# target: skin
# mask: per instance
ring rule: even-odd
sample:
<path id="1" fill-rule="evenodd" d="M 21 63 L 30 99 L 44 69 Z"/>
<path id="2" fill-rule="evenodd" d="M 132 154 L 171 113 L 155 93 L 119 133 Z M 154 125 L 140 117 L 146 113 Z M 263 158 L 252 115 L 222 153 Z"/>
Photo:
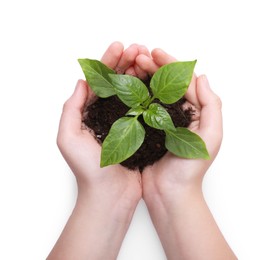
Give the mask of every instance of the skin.
<path id="1" fill-rule="evenodd" d="M 105 168 L 99 168 L 101 147 L 87 130 L 82 130 L 82 112 L 86 103 L 89 98 L 94 98 L 93 94 L 90 90 L 85 81 L 79 80 L 72 96 L 68 99 L 64 105 L 59 128 L 57 140 L 58 146 L 61 152 L 76 178 L 78 187 L 78 195 L 75 207 L 60 237 L 47 259 L 63 259 L 67 260 L 76 259 L 116 259 L 121 245 L 130 223 L 134 212 L 142 194 L 142 190 L 140 182 L 141 178 L 139 173 L 130 171 L 119 165 L 110 166 Z M 107 50 L 102 59 L 103 62 L 114 69 L 119 64 L 124 69 L 134 66 L 132 61 L 122 54 L 133 53 L 135 46 L 131 46 L 125 52 L 121 43 L 113 43 Z"/>
<path id="2" fill-rule="evenodd" d="M 221 100 L 211 89 L 206 76 L 204 75 L 197 77 L 194 75 L 188 91 L 185 95 L 188 101 L 184 107 L 192 106 L 197 111 L 193 121 L 189 128 L 196 133 L 200 135 L 205 142 L 211 158 L 210 160 L 195 160 L 179 158 L 168 152 L 161 160 L 150 167 L 146 168 L 142 176 L 143 196 L 155 227 L 157 231 L 168 259 L 205 259 L 209 260 L 228 259 L 237 259 L 225 240 L 214 219 L 205 201 L 202 191 L 202 185 L 203 177 L 218 153 L 221 144 L 223 132 L 222 125 Z M 137 58 L 137 62 L 144 64 L 142 68 L 153 73 L 163 65 L 176 60 L 158 48 L 152 52 L 152 61 L 141 55 Z"/>
<path id="3" fill-rule="evenodd" d="M 205 75 L 199 76 L 194 75 L 186 96 L 188 100 L 184 107 L 192 106 L 197 111 L 190 129 L 200 135 L 206 143 L 211 159 L 207 160 L 192 160 L 182 159 L 168 153 L 159 161 L 152 166 L 146 168 L 143 173 L 129 171 L 119 165 L 110 166 L 100 169 L 99 162 L 101 148 L 87 131 L 82 129 L 82 112 L 88 101 L 96 98 L 84 81 L 78 81 L 75 91 L 65 104 L 61 118 L 57 141 L 59 149 L 75 175 L 77 180 L 78 190 L 77 203 L 59 239 L 47 259 L 116 259 L 121 245 L 137 205 L 142 196 L 146 204 L 168 259 L 216 259 L 237 259 L 222 235 L 203 197 L 202 188 L 203 177 L 218 153 L 222 139 L 222 123 L 221 102 L 219 98 L 211 89 Z M 161 49 L 155 49 L 150 54 L 145 46 L 134 44 L 125 49 L 120 42 L 114 42 L 109 47 L 101 59 L 105 64 L 120 73 L 125 73 L 144 79 L 149 75 L 153 75 L 158 68 L 176 60 Z"/>

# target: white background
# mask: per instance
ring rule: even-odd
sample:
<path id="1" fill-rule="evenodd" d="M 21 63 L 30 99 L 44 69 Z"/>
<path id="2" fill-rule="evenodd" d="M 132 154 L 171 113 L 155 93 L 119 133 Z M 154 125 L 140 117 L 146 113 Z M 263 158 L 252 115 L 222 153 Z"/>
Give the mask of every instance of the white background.
<path id="1" fill-rule="evenodd" d="M 76 58 L 100 58 L 109 44 L 116 40 L 123 42 L 126 47 L 133 43 L 145 44 L 150 50 L 160 47 L 180 60 L 198 59 L 196 74 L 206 73 L 213 89 L 223 99 L 224 141 L 219 155 L 205 178 L 204 191 L 211 210 L 225 237 L 239 258 L 246 260 L 280 259 L 279 241 L 280 229 L 280 168 L 279 164 L 280 128 L 279 124 L 280 52 L 280 9 L 276 0 L 194 1 L 127 1 L 64 1 L 0 0 L 0 174 L 0 259 L 11 260 L 21 259 L 32 260 L 45 259 L 59 235 L 72 210 L 76 195 L 75 180 L 56 147 L 56 134 L 62 105 L 72 92 L 78 78 L 84 78 Z M 118 258 L 118 260 L 159 260 L 166 259 L 148 215 L 144 203 L 140 202 Z"/>

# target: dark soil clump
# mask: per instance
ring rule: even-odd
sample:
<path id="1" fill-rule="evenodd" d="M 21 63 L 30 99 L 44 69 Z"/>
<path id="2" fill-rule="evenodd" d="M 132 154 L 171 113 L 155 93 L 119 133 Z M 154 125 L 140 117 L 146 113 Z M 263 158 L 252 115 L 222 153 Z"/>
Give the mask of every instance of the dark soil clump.
<path id="1" fill-rule="evenodd" d="M 113 96 L 105 99 L 100 98 L 86 108 L 84 122 L 86 126 L 94 131 L 96 139 L 101 143 L 103 142 L 106 136 L 107 136 L 112 125 L 116 120 L 125 115 L 129 108 L 119 100 L 118 96 Z M 158 130 L 150 127 L 144 123 L 142 116 L 137 119 L 141 122 L 146 132 L 145 138 L 143 143 L 136 153 L 120 164 L 126 167 L 133 170 L 138 168 L 142 172 L 145 167 L 152 164 L 160 159 L 167 151 L 165 147 L 165 135 L 164 131 Z M 171 105 L 160 104 L 166 108 L 172 119 L 175 126 L 178 127 L 188 127 L 192 120 L 192 115 L 196 112 L 190 108 L 184 111 L 182 109 L 182 105 L 186 100 L 183 98 Z M 149 81 L 145 82 L 148 88 L 149 86 Z"/>

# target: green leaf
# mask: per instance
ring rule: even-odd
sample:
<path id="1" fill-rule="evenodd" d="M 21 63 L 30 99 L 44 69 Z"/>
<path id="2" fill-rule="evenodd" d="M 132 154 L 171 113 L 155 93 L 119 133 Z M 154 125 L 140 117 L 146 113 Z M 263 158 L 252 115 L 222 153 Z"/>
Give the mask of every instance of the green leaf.
<path id="1" fill-rule="evenodd" d="M 135 107 L 146 101 L 149 97 L 149 92 L 147 88 L 143 82 L 139 79 L 133 76 L 127 75 L 109 75 L 110 77 L 115 90 L 118 96 L 123 103 L 130 107 Z"/>
<path id="2" fill-rule="evenodd" d="M 164 107 L 163 108 L 160 104 L 154 103 L 152 103 L 147 110 L 143 112 L 143 117 L 146 124 L 154 128 L 162 130 L 168 129 L 172 130 L 176 130 L 176 129 L 169 114 Z"/>
<path id="3" fill-rule="evenodd" d="M 139 107 L 132 108 L 125 114 L 128 116 L 137 116 L 141 115 L 144 111 L 144 110 L 143 108 L 139 106 Z"/>
<path id="4" fill-rule="evenodd" d="M 96 95 L 102 98 L 106 98 L 115 95 L 116 93 L 114 89 L 110 79 L 109 74 L 114 74 L 115 72 L 111 69 L 101 62 L 97 60 L 83 59 L 78 59 L 79 62 L 85 75 L 87 81 L 89 85 Z"/>
<path id="5" fill-rule="evenodd" d="M 102 145 L 101 160 L 101 167 L 105 166 L 119 163 L 125 160 L 135 153 L 139 148 L 143 142 L 145 135 L 145 131 L 143 127 L 136 117 L 122 117 L 115 122 L 112 126 L 109 132 Z"/>
<path id="6" fill-rule="evenodd" d="M 203 140 L 196 134 L 192 132 L 186 128 L 179 127 L 174 131 L 165 131 L 166 133 L 165 145 L 168 150 L 172 153 L 180 157 L 187 158 L 199 158 L 208 159 L 210 158 L 205 144 Z"/>
<path id="7" fill-rule="evenodd" d="M 169 104 L 175 103 L 177 101 L 185 94 L 189 85 L 191 81 L 194 69 L 196 63 L 196 59 L 195 61 L 181 62 L 175 62 L 165 65 L 158 69 L 151 79 L 150 85 L 155 98 L 158 98 L 162 103 Z"/>

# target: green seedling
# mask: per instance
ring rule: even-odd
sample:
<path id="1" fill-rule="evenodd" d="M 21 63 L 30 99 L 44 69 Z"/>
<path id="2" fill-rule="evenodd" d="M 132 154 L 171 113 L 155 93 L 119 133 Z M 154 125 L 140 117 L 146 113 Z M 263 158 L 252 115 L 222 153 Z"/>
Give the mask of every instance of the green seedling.
<path id="1" fill-rule="evenodd" d="M 164 131 L 166 135 L 165 140 L 165 147 L 172 153 L 177 156 L 184 158 L 198 158 L 209 159 L 209 155 L 204 142 L 198 135 L 186 128 L 180 127 L 175 127 L 171 117 L 165 108 L 156 101 L 158 100 L 163 104 L 173 104 L 183 97 L 186 92 L 191 81 L 196 61 L 175 62 L 165 65 L 158 69 L 151 79 L 150 84 L 150 92 L 143 82 L 136 77 L 128 75 L 120 75 L 98 60 L 82 59 L 78 59 L 90 87 L 99 98 L 106 98 L 115 95 L 129 108 L 125 116 L 120 118 L 114 122 L 109 132 L 102 145 L 101 160 L 100 166 L 103 167 L 120 163 L 133 155 L 140 147 L 144 140 L 145 134 L 145 129 L 138 119 L 141 115 L 145 123 L 151 127 Z"/>

